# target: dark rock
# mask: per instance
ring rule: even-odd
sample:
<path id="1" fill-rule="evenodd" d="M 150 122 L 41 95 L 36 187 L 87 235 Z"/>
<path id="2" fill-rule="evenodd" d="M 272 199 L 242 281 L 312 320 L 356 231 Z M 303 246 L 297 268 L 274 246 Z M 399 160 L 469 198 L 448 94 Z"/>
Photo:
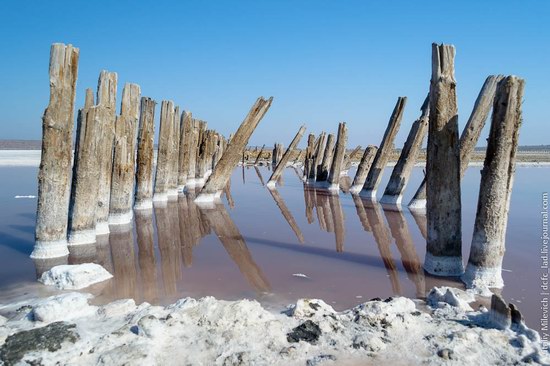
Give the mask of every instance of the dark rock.
<path id="1" fill-rule="evenodd" d="M 80 338 L 75 329 L 77 325 L 65 322 L 55 322 L 43 327 L 19 332 L 8 337 L 0 349 L 0 360 L 4 362 L 5 366 L 16 365 L 28 352 L 46 350 L 50 352 L 54 352 L 61 349 L 63 343 L 68 342 L 75 343 Z"/>
<path id="2" fill-rule="evenodd" d="M 321 330 L 319 326 L 311 320 L 307 320 L 299 326 L 294 328 L 291 332 L 287 334 L 287 341 L 293 343 L 298 342 L 302 340 L 312 344 L 315 344 L 319 338 L 321 334 Z"/>
<path id="3" fill-rule="evenodd" d="M 510 303 L 509 306 L 511 314 L 511 320 L 512 324 L 519 325 L 523 322 L 523 317 L 521 313 L 517 307 L 514 304 Z"/>
<path id="4" fill-rule="evenodd" d="M 320 307 L 320 305 L 316 303 L 309 302 L 309 306 L 314 310 L 317 311 Z"/>
<path id="5" fill-rule="evenodd" d="M 307 359 L 306 365 L 309 366 L 315 366 L 325 361 L 335 361 L 336 359 L 336 357 L 332 355 L 320 355 L 308 360 Z"/>
<path id="6" fill-rule="evenodd" d="M 370 301 L 382 301 L 382 299 L 378 297 L 376 297 L 369 300 Z"/>
<path id="7" fill-rule="evenodd" d="M 438 350 L 437 355 L 442 358 L 446 360 L 452 359 L 453 351 L 449 349 L 445 348 L 446 349 L 442 349 Z"/>

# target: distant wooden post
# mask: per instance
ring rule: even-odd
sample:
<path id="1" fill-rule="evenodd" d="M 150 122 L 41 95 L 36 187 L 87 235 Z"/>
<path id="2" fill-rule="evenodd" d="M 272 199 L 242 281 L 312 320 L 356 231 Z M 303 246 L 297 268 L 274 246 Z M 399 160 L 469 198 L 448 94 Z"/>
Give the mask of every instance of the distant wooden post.
<path id="1" fill-rule="evenodd" d="M 320 182 L 327 181 L 334 153 L 334 141 L 335 137 L 334 134 L 329 134 L 327 139 L 323 157 L 319 171 L 317 172 L 317 176 L 316 180 Z"/>
<path id="2" fill-rule="evenodd" d="M 191 129 L 192 117 L 191 113 L 187 111 L 183 111 L 181 118 L 180 125 L 180 140 L 179 145 L 178 168 L 178 191 L 183 191 L 187 182 L 188 177 L 189 163 L 190 153 L 189 149 L 191 137 Z"/>
<path id="3" fill-rule="evenodd" d="M 198 140 L 196 158 L 195 185 L 201 186 L 204 185 L 205 180 L 206 168 L 205 151 L 207 144 L 206 140 L 207 126 L 207 122 L 199 120 L 198 129 Z M 244 158 L 244 151 L 243 153 L 243 160 Z"/>
<path id="4" fill-rule="evenodd" d="M 362 157 L 356 172 L 350 191 L 353 193 L 359 193 L 362 189 L 364 185 L 366 178 L 378 149 L 376 146 L 369 145 L 365 150 Z"/>
<path id="5" fill-rule="evenodd" d="M 150 98 L 142 96 L 141 101 L 140 119 L 138 137 L 136 180 L 136 192 L 134 209 L 152 209 L 153 183 L 154 138 L 154 115 L 156 102 Z"/>
<path id="6" fill-rule="evenodd" d="M 70 199 L 69 212 L 68 245 L 79 245 L 95 243 L 96 239 L 95 226 L 95 213 L 97 198 L 99 179 L 99 148 L 101 144 L 100 137 L 99 125 L 96 120 L 96 111 L 93 107 L 94 102 L 92 89 L 86 89 L 86 100 L 84 108 L 79 111 L 77 122 L 76 147 L 73 168 L 73 176 Z"/>
<path id="7" fill-rule="evenodd" d="M 139 116 L 141 93 L 140 87 L 136 84 L 126 83 L 123 89 L 121 108 L 121 114 L 117 118 L 115 124 L 115 137 L 113 166 L 109 212 L 108 220 L 110 225 L 121 225 L 131 223 L 133 216 L 133 210 L 132 210 L 134 194 L 135 170 L 136 142 Z"/>
<path id="8" fill-rule="evenodd" d="M 481 172 L 481 181 L 471 249 L 467 267 L 462 279 L 468 287 L 491 287 L 502 288 L 504 284 L 502 278 L 502 262 L 505 250 L 505 239 L 509 207 L 515 169 L 515 164 L 520 126 L 522 122 L 522 112 L 521 108 L 524 88 L 524 80 L 514 76 L 508 76 L 498 83 L 494 103 L 491 126 L 484 166 Z"/>
<path id="9" fill-rule="evenodd" d="M 467 169 L 472 154 L 478 141 L 487 119 L 493 102 L 497 83 L 502 79 L 501 75 L 495 76 L 491 74 L 485 81 L 477 98 L 467 123 L 462 132 L 460 140 L 460 151 L 461 179 Z M 409 204 L 409 208 L 413 210 L 424 210 L 426 206 L 426 180 L 425 177 L 413 198 Z"/>
<path id="10" fill-rule="evenodd" d="M 258 165 L 263 153 L 265 148 L 265 143 L 260 150 L 258 154 L 254 163 L 255 167 L 256 166 Z"/>
<path id="11" fill-rule="evenodd" d="M 427 230 L 428 234 L 426 255 L 424 265 L 425 270 L 429 273 L 442 276 L 459 275 L 463 272 L 461 236 L 461 200 L 460 177 L 460 161 L 458 135 L 458 121 L 456 91 L 456 82 L 454 76 L 454 64 L 455 48 L 451 45 L 442 45 L 432 44 L 432 75 L 430 89 L 430 107 L 426 173 L 427 189 Z"/>
<path id="12" fill-rule="evenodd" d="M 277 165 L 267 183 L 267 188 L 272 188 L 276 186 L 276 183 L 286 167 L 286 165 L 290 159 L 292 153 L 301 139 L 306 129 L 305 125 L 302 125 L 297 133 L 291 142 L 286 151 Z"/>
<path id="13" fill-rule="evenodd" d="M 98 83 L 97 102 L 101 135 L 102 144 L 100 148 L 100 175 L 96 213 L 96 236 L 110 233 L 108 222 L 110 200 L 113 163 L 113 157 L 115 130 L 116 110 L 117 78 L 116 73 L 103 70 L 100 74 Z"/>
<path id="14" fill-rule="evenodd" d="M 230 177 L 233 170 L 237 165 L 242 151 L 244 150 L 253 132 L 271 105 L 273 99 L 272 97 L 267 100 L 260 96 L 250 111 L 233 137 L 231 141 L 217 165 L 215 169 L 208 179 L 196 200 L 206 202 L 211 201 L 215 198 L 220 196 L 222 191 Z"/>
<path id="15" fill-rule="evenodd" d="M 326 133 L 322 132 L 319 137 L 316 147 L 313 159 L 312 171 L 310 173 L 312 177 L 310 178 L 314 181 L 316 181 L 319 169 L 320 169 L 323 158 L 323 155 L 325 151 L 326 137 Z"/>
<path id="16" fill-rule="evenodd" d="M 199 140 L 199 121 L 191 117 L 191 123 L 189 143 L 189 164 L 187 176 L 187 182 L 186 186 L 190 187 L 190 188 L 195 186 L 196 178 L 195 180 L 196 173 L 197 151 Z"/>
<path id="17" fill-rule="evenodd" d="M 356 154 L 361 150 L 361 146 L 359 145 L 349 154 L 345 154 L 342 168 L 341 175 L 346 175 L 350 168 L 351 168 L 353 157 Z"/>
<path id="18" fill-rule="evenodd" d="M 394 168 L 387 186 L 379 203 L 394 205 L 400 205 L 403 193 L 408 182 L 411 173 L 414 166 L 428 128 L 429 108 L 429 95 L 425 100 L 421 108 L 421 116 L 414 122 L 412 126 L 397 163 Z"/>
<path id="19" fill-rule="evenodd" d="M 49 67 L 50 89 L 50 98 L 48 106 L 44 112 L 42 128 L 43 129 L 41 162 L 38 175 L 38 195 L 37 218 L 35 232 L 35 246 L 30 258 L 49 258 L 62 257 L 68 255 L 67 242 L 67 222 L 69 203 L 72 150 L 72 136 L 74 120 L 74 112 L 75 92 L 78 70 L 79 49 L 72 46 L 56 43 L 51 46 Z"/>
<path id="20" fill-rule="evenodd" d="M 330 173 L 328 179 L 328 189 L 337 192 L 339 189 L 339 182 L 341 169 L 346 148 L 347 140 L 347 127 L 345 121 L 339 124 L 337 139 L 331 168 Z"/>
<path id="21" fill-rule="evenodd" d="M 376 194 L 378 186 L 382 178 L 383 172 L 393 150 L 393 143 L 399 129 L 404 109 L 407 99 L 406 97 L 399 97 L 393 111 L 381 143 L 368 174 L 360 195 L 365 198 L 372 200 L 376 200 Z"/>
<path id="22" fill-rule="evenodd" d="M 156 201 L 166 201 L 168 197 L 168 182 L 170 171 L 170 160 L 171 154 L 170 150 L 172 147 L 171 138 L 170 134 L 172 133 L 174 107 L 172 101 L 165 101 L 163 100 L 161 104 L 160 125 L 158 144 L 157 162 L 156 169 L 155 182 L 153 200 Z"/>
<path id="23" fill-rule="evenodd" d="M 180 113 L 179 106 L 175 106 L 172 116 L 172 122 L 171 126 L 172 134 L 171 132 L 170 137 L 169 164 L 169 169 L 167 187 L 167 194 L 169 199 L 177 199 L 178 191 L 179 167 L 180 136 L 180 122 L 181 118 Z"/>
<path id="24" fill-rule="evenodd" d="M 310 133 L 308 136 L 308 140 L 304 158 L 304 174 L 306 182 L 309 177 L 310 169 L 311 167 L 309 161 L 313 157 L 313 153 L 315 141 L 315 135 Z"/>

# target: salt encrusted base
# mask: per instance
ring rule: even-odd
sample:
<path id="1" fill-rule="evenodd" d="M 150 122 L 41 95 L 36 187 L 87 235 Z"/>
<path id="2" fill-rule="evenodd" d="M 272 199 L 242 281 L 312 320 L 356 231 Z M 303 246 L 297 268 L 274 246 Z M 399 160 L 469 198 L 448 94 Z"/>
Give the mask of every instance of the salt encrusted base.
<path id="1" fill-rule="evenodd" d="M 178 194 L 178 189 L 176 188 L 174 189 L 169 189 L 167 192 L 167 196 L 177 196 Z"/>
<path id="2" fill-rule="evenodd" d="M 123 233 L 129 231 L 133 229 L 133 225 L 130 221 L 130 223 L 127 223 L 115 225 L 111 226 L 111 233 Z"/>
<path id="3" fill-rule="evenodd" d="M 96 229 L 90 229 L 88 230 L 83 230 L 70 232 L 68 236 L 68 246 L 76 246 L 81 245 L 92 244 L 96 242 Z"/>
<path id="4" fill-rule="evenodd" d="M 360 193 L 360 192 L 362 189 L 362 185 L 354 185 L 352 186 L 351 186 L 349 190 L 350 192 L 355 194 Z"/>
<path id="5" fill-rule="evenodd" d="M 110 214 L 108 220 L 108 224 L 111 225 L 124 225 L 132 222 L 133 216 L 133 211 L 129 211 L 125 213 L 115 214 Z"/>
<path id="6" fill-rule="evenodd" d="M 461 257 L 438 256 L 434 256 L 426 251 L 425 259 L 423 267 L 427 272 L 433 275 L 442 276 L 458 276 L 463 275 L 464 269 Z"/>
<path id="7" fill-rule="evenodd" d="M 326 189 L 333 192 L 338 192 L 340 187 L 339 184 L 331 184 L 327 186 Z"/>
<path id="8" fill-rule="evenodd" d="M 219 191 L 221 192 L 211 193 L 201 193 L 196 197 L 194 201 L 199 207 L 204 208 L 213 208 L 216 204 L 217 203 L 221 202 L 221 193 L 223 192 Z"/>
<path id="9" fill-rule="evenodd" d="M 393 195 L 383 195 L 380 200 L 379 202 L 382 204 L 390 205 L 394 205 L 396 206 L 401 204 L 402 200 L 402 195 L 395 196 Z"/>
<path id="10" fill-rule="evenodd" d="M 107 221 L 103 221 L 101 222 L 97 222 L 96 225 L 96 235 L 105 235 L 110 233 L 109 224 Z"/>
<path id="11" fill-rule="evenodd" d="M 484 268 L 468 263 L 465 271 L 461 278 L 464 283 L 465 283 L 467 288 L 503 288 L 504 286 L 502 275 L 502 267 L 492 268 Z"/>
<path id="12" fill-rule="evenodd" d="M 269 188 L 275 188 L 276 186 L 276 181 L 269 180 L 271 181 L 268 181 L 266 185 L 268 189 Z"/>
<path id="13" fill-rule="evenodd" d="M 340 176 L 346 176 L 348 174 L 349 170 L 344 170 L 340 172 Z"/>
<path id="14" fill-rule="evenodd" d="M 361 190 L 360 195 L 363 198 L 367 200 L 375 201 L 377 200 L 376 195 L 377 191 L 375 190 Z"/>
<path id="15" fill-rule="evenodd" d="M 153 202 L 158 202 L 167 201 L 168 197 L 167 193 L 155 193 L 153 196 Z"/>
<path id="16" fill-rule="evenodd" d="M 42 259 L 63 257 L 68 256 L 69 252 L 66 240 L 59 240 L 57 241 L 36 241 L 33 251 L 30 256 L 30 258 L 37 259 Z"/>
<path id="17" fill-rule="evenodd" d="M 151 199 L 146 200 L 136 201 L 134 205 L 134 209 L 139 210 L 148 210 L 153 208 L 153 203 Z"/>
<path id="18" fill-rule="evenodd" d="M 426 199 L 414 199 L 409 203 L 408 207 L 410 210 L 421 211 L 425 211 L 426 209 Z"/>

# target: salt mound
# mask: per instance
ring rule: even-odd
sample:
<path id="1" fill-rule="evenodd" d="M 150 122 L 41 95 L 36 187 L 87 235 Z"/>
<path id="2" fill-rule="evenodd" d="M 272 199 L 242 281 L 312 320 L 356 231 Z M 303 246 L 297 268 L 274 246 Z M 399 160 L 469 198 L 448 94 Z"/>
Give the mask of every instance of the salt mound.
<path id="1" fill-rule="evenodd" d="M 85 288 L 93 284 L 105 281 L 113 277 L 110 273 L 101 266 L 93 263 L 84 263 L 86 264 L 70 265 L 61 265 L 53 267 L 48 271 L 43 273 L 39 281 L 46 285 L 54 286 L 59 289 L 67 289 L 72 290 Z"/>

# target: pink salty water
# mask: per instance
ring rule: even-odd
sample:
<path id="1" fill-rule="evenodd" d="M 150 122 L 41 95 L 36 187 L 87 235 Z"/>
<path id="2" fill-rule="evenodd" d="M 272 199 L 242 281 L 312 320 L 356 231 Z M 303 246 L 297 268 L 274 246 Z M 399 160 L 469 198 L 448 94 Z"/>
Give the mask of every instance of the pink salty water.
<path id="1" fill-rule="evenodd" d="M 286 169 L 280 185 L 273 193 L 263 185 L 272 173 L 265 167 L 239 167 L 232 174 L 229 197 L 222 196 L 223 204 L 211 209 L 199 209 L 189 194 L 147 213 L 136 212 L 133 227 L 113 228 L 111 235 L 98 238 L 98 244 L 73 251 L 65 263 L 98 262 L 114 275 L 114 279 L 85 290 L 95 294 L 97 303 L 132 297 L 139 303 L 167 304 L 183 297 L 213 296 L 222 299 L 252 298 L 276 308 L 300 298 L 321 298 L 340 311 L 376 297 L 384 298 L 399 295 L 423 298 L 433 286 L 446 285 L 463 287 L 457 279 L 433 278 L 421 269 L 425 253 L 424 216 L 411 213 L 406 207 L 401 211 L 392 211 L 375 204 L 369 204 L 348 193 L 330 196 L 320 191 L 305 190 L 294 169 Z M 549 167 L 517 167 L 509 217 L 503 275 L 505 286 L 502 293 L 506 300 L 517 305 L 523 313 L 529 326 L 540 329 L 542 291 L 540 277 L 545 270 L 541 268 L 542 194 L 548 190 Z M 0 268 L 0 304 L 27 295 L 49 295 L 56 292 L 36 283 L 37 274 L 58 262 L 33 262 L 29 257 L 33 246 L 36 198 L 15 199 L 16 195 L 36 195 L 37 167 L 0 167 Z M 463 258 L 468 258 L 479 188 L 480 168 L 470 167 L 462 183 L 463 227 Z M 407 203 L 420 183 L 423 168 L 415 168 L 403 201 Z M 391 171 L 387 167 L 380 188 L 381 195 Z"/>

